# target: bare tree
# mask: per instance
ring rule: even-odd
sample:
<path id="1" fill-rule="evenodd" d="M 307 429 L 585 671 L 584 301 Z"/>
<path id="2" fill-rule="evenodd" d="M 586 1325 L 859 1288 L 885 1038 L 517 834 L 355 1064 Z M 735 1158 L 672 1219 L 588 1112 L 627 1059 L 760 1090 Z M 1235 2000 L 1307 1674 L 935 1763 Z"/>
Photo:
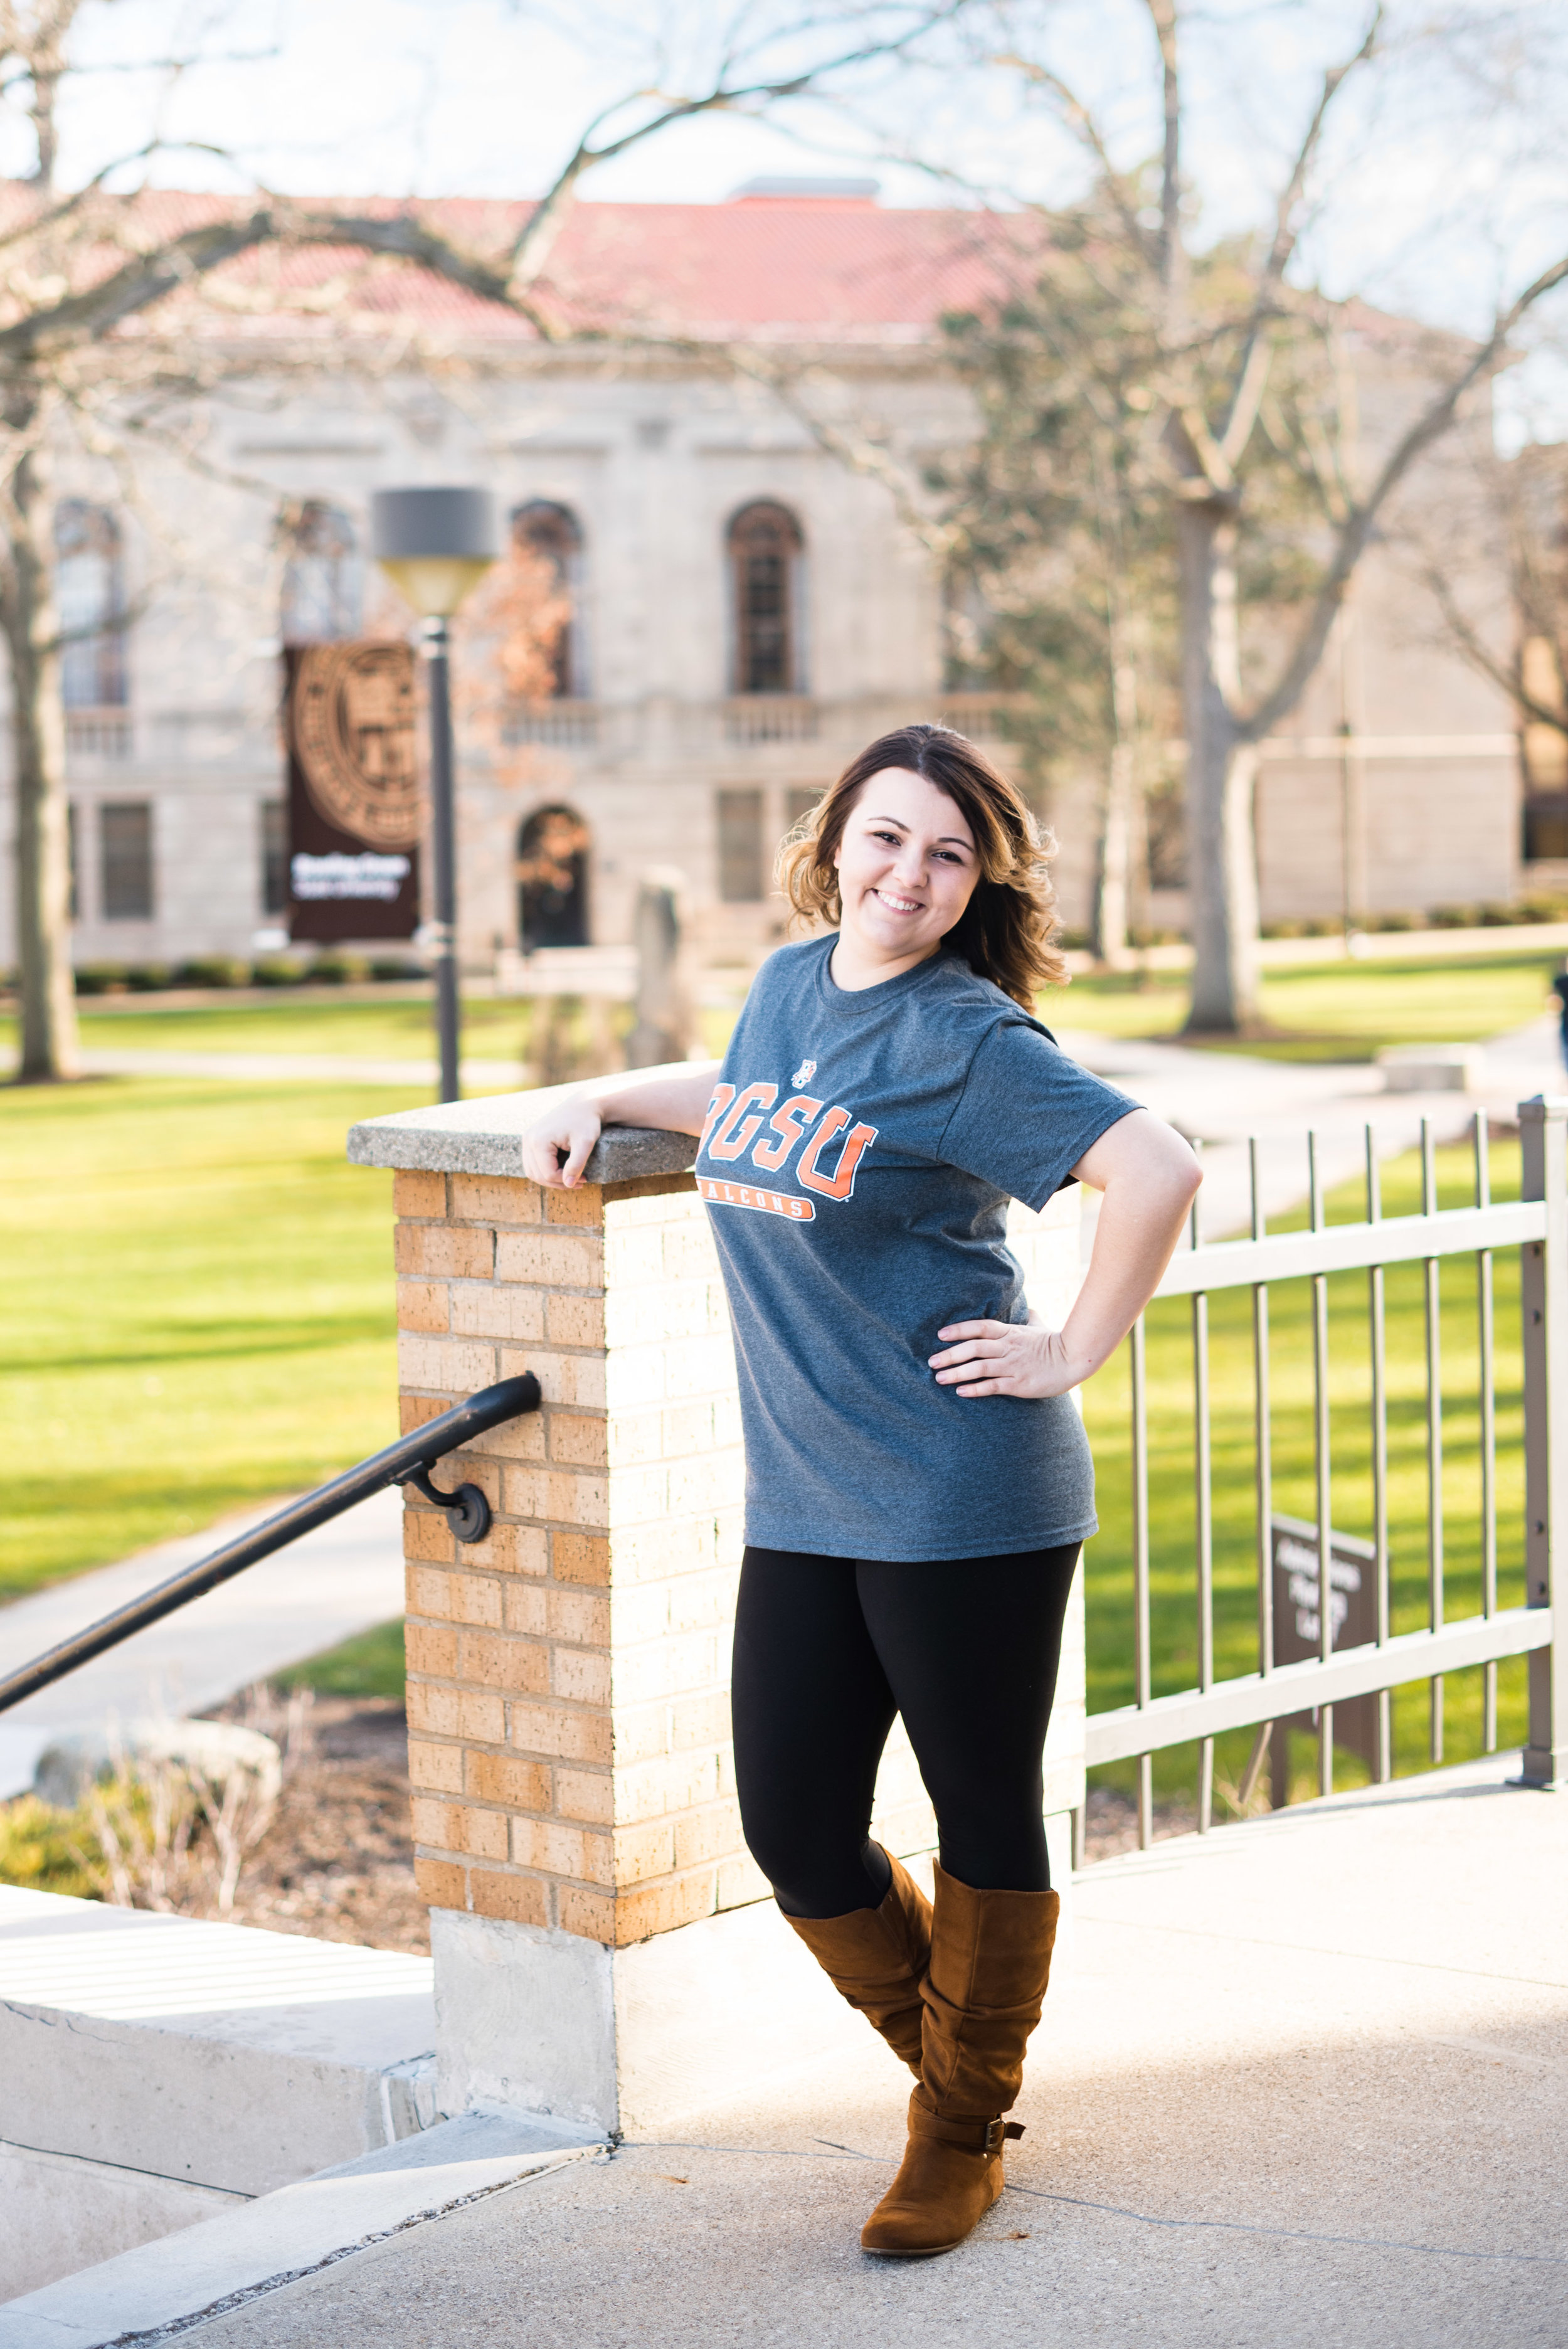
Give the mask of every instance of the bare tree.
<path id="1" fill-rule="evenodd" d="M 417 204 L 356 210 L 301 204 L 266 193 L 187 207 L 187 225 L 167 229 L 168 211 L 118 182 L 160 150 L 154 139 L 67 191 L 57 187 L 59 103 L 72 67 L 71 39 L 84 0 L 0 0 L 0 78 L 19 98 L 35 135 L 36 171 L 0 202 L 0 628 L 9 662 L 17 821 L 17 927 L 24 1082 L 72 1077 L 79 1068 L 69 947 L 69 866 L 60 659 L 64 642 L 54 595 L 53 471 L 73 429 L 98 456 L 127 456 L 127 408 L 137 397 L 187 398 L 257 362 L 180 333 L 196 299 L 215 297 L 232 264 L 267 246 L 344 248 L 432 273 L 523 317 L 552 338 L 563 330 L 541 290 L 547 264 L 580 184 L 593 169 L 686 119 L 723 111 L 757 113 L 830 88 L 880 59 L 896 57 L 956 15 L 965 0 L 853 0 L 788 24 L 741 4 L 707 47 L 702 85 L 690 90 L 638 88 L 588 125 L 545 192 L 499 251 L 466 247 Z"/>

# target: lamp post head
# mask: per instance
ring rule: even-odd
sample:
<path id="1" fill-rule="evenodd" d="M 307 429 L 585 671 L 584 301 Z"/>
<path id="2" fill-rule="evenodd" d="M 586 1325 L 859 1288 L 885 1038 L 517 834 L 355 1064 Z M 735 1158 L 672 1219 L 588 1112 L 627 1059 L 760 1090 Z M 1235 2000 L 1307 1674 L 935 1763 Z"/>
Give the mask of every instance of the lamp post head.
<path id="1" fill-rule="evenodd" d="M 489 491 L 468 487 L 389 489 L 374 492 L 371 503 L 372 554 L 415 611 L 428 618 L 449 618 L 501 552 L 497 502 Z"/>

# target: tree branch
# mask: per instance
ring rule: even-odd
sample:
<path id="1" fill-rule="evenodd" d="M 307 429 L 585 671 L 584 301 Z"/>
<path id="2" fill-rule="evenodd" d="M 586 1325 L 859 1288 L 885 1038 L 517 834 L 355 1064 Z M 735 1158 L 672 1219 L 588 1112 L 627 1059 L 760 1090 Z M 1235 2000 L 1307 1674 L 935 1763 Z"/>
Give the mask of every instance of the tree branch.
<path id="1" fill-rule="evenodd" d="M 1431 400 L 1392 450 L 1367 497 L 1352 510 L 1338 536 L 1326 575 L 1275 688 L 1237 730 L 1240 740 L 1252 743 L 1264 739 L 1296 702 L 1320 659 L 1346 586 L 1368 543 L 1381 510 L 1418 458 L 1451 427 L 1462 398 L 1476 384 L 1490 378 L 1504 361 L 1511 332 L 1539 301 L 1568 279 L 1567 254 L 1542 273 L 1497 320 L 1486 342 L 1478 347 L 1464 368 Z"/>

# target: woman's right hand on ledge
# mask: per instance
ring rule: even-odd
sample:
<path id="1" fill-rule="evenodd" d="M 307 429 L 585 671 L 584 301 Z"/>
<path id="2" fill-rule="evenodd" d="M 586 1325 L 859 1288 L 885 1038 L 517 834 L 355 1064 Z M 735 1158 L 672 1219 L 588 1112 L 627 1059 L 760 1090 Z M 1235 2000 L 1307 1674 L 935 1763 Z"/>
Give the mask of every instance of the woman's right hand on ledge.
<path id="1" fill-rule="evenodd" d="M 568 1097 L 535 1122 L 524 1133 L 521 1148 L 523 1169 L 529 1178 L 545 1187 L 576 1187 L 581 1183 L 584 1165 L 602 1132 L 603 1120 L 597 1104 L 580 1094 Z"/>

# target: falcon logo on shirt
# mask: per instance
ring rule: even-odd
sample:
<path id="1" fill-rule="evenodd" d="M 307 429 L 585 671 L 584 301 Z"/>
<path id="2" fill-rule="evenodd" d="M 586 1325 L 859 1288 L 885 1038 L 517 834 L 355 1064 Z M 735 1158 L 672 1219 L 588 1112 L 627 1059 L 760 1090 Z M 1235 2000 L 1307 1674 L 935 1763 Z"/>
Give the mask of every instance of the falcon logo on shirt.
<path id="1" fill-rule="evenodd" d="M 815 1074 L 817 1064 L 814 1059 L 806 1059 L 792 1075 L 790 1081 L 791 1084 L 797 1087 L 804 1085 Z"/>

